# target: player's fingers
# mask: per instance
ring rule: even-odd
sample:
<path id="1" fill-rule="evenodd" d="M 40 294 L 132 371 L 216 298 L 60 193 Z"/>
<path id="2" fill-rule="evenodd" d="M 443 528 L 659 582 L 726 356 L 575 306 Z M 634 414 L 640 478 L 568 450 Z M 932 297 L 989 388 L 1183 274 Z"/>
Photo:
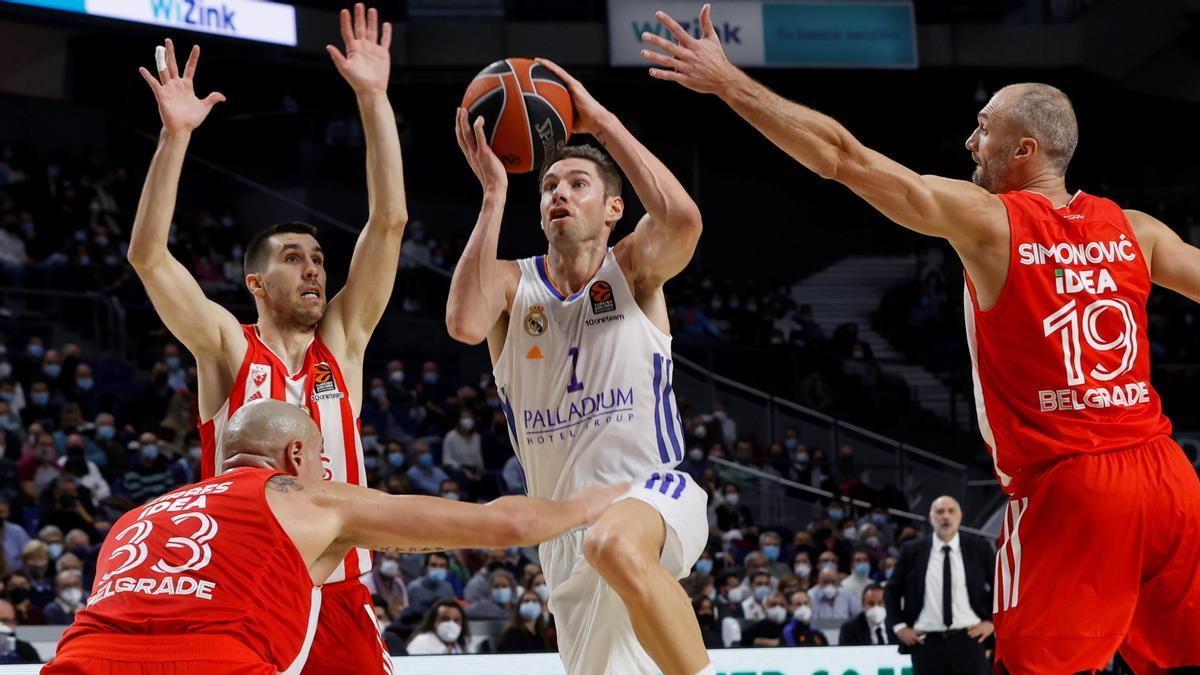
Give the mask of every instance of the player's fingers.
<path id="1" fill-rule="evenodd" d="M 715 30 L 711 18 L 711 4 L 706 3 L 702 8 L 699 15 L 702 32 L 702 36 L 705 38 L 709 38 L 715 36 Z"/>
<path id="2" fill-rule="evenodd" d="M 197 44 L 193 46 L 186 63 L 183 76 L 186 79 L 192 79 L 194 76 L 200 54 L 200 46 Z"/>
<path id="3" fill-rule="evenodd" d="M 475 150 L 480 153 L 488 143 L 484 131 L 484 120 L 482 116 L 477 117 L 473 126 L 475 146 Z"/>
<path id="4" fill-rule="evenodd" d="M 354 37 L 351 18 L 351 12 L 347 9 L 342 9 L 339 13 L 339 23 L 341 36 L 345 45 L 349 45 L 353 41 Z"/>
<path id="5" fill-rule="evenodd" d="M 330 55 L 336 67 L 341 70 L 346 60 L 345 56 L 341 52 L 336 46 L 330 44 L 326 46 L 326 50 Z"/>
<path id="6" fill-rule="evenodd" d="M 464 116 L 464 112 L 461 107 L 456 110 L 454 128 L 456 140 L 461 150 L 468 155 L 468 147 L 465 139 Z"/>
<path id="7" fill-rule="evenodd" d="M 218 92 L 212 92 L 202 101 L 210 108 L 218 103 L 221 103 L 227 101 L 224 95 Z"/>
<path id="8" fill-rule="evenodd" d="M 382 28 L 382 33 L 380 41 L 380 45 L 385 49 L 390 49 L 392 38 L 392 24 L 389 22 L 384 22 Z"/>
<path id="9" fill-rule="evenodd" d="M 156 77 L 155 77 L 144 67 L 139 67 L 138 71 L 143 78 L 150 86 L 156 97 L 162 86 Z"/>
<path id="10" fill-rule="evenodd" d="M 170 38 L 166 38 L 165 43 L 168 71 L 171 78 L 175 78 L 179 77 L 179 73 L 173 42 Z"/>
<path id="11" fill-rule="evenodd" d="M 378 41 L 378 12 L 376 8 L 372 7 L 367 10 L 366 31 L 365 38 L 373 43 Z"/>
<path id="12" fill-rule="evenodd" d="M 657 79 L 666 80 L 682 83 L 683 82 L 683 78 L 682 74 L 672 69 L 650 68 L 649 71 L 649 75 Z"/>
<path id="13" fill-rule="evenodd" d="M 642 37 L 643 43 L 678 58 L 688 51 L 675 43 L 651 32 L 643 32 Z"/>
<path id="14" fill-rule="evenodd" d="M 354 36 L 358 39 L 364 39 L 366 35 L 366 16 L 365 5 L 360 2 L 354 5 Z"/>
<path id="15" fill-rule="evenodd" d="M 676 38 L 681 45 L 689 46 L 695 40 L 680 24 L 664 11 L 656 11 L 656 17 Z"/>
<path id="16" fill-rule="evenodd" d="M 658 53 L 648 49 L 643 49 L 640 53 L 641 57 L 645 60 L 660 66 L 673 69 L 677 68 L 679 62 L 675 59 Z"/>
<path id="17" fill-rule="evenodd" d="M 556 63 L 546 58 L 539 57 L 535 59 L 535 63 L 543 66 L 549 69 L 557 76 L 569 85 L 579 83 L 567 71 Z"/>

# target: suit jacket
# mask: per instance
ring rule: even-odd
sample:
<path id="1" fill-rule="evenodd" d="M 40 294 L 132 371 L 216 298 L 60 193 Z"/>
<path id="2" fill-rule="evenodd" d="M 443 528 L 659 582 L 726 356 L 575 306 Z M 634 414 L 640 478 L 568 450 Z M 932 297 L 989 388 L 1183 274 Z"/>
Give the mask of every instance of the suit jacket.
<path id="1" fill-rule="evenodd" d="M 932 541 L 929 536 L 906 543 L 902 549 L 892 576 L 885 587 L 885 601 L 887 612 L 887 629 L 890 633 L 889 640 L 895 635 L 894 628 L 897 623 L 905 623 L 910 627 L 914 626 L 923 607 L 925 592 L 925 579 L 932 549 Z M 989 542 L 964 534 L 960 538 L 968 598 L 973 611 L 983 620 L 991 620 L 992 596 L 992 583 L 995 565 L 995 554 Z M 899 652 L 908 654 L 908 649 L 901 643 Z"/>
<path id="2" fill-rule="evenodd" d="M 843 624 L 839 633 L 838 646 L 869 646 L 874 644 L 867 618 L 864 612 Z M 897 645 L 901 643 L 894 633 L 888 633 L 890 627 L 886 625 L 883 627 L 888 645 Z"/>

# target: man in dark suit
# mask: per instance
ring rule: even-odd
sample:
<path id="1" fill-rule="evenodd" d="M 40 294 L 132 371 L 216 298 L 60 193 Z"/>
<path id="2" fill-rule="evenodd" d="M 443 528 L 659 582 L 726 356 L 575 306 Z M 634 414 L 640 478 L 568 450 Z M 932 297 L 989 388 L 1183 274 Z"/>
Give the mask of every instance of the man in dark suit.
<path id="1" fill-rule="evenodd" d="M 894 645 L 900 643 L 895 635 L 891 634 L 886 624 L 885 592 L 883 587 L 877 584 L 869 584 L 863 589 L 862 600 L 864 611 L 841 626 L 839 634 L 838 646 Z"/>
<path id="2" fill-rule="evenodd" d="M 983 647 L 994 631 L 991 620 L 993 571 L 995 554 L 988 542 L 958 535 L 963 513 L 953 497 L 941 496 L 932 503 L 930 515 L 935 534 L 904 544 L 894 572 L 886 587 L 885 598 L 888 627 L 901 644 L 900 652 L 912 654 L 914 675 L 984 675 L 990 669 Z"/>

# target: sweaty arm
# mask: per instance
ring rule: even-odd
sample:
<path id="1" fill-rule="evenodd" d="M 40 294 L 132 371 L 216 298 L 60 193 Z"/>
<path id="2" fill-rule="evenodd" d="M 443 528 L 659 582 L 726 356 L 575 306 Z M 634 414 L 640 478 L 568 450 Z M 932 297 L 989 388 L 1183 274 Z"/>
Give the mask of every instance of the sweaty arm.
<path id="1" fill-rule="evenodd" d="M 1126 210 L 1125 213 L 1133 229 L 1150 268 L 1152 281 L 1156 284 L 1175 291 L 1195 301 L 1200 303 L 1200 250 L 1184 241 L 1179 235 L 1159 220 L 1140 211 Z"/>
<path id="2" fill-rule="evenodd" d="M 456 112 L 455 131 L 459 146 L 483 188 L 482 204 L 477 221 L 454 271 L 447 300 L 446 323 L 449 334 L 456 340 L 475 346 L 487 338 L 494 362 L 502 349 L 505 327 L 503 320 L 508 312 L 520 278 L 519 268 L 515 262 L 497 259 L 498 242 L 508 186 L 505 169 L 484 138 L 482 117 L 472 124 L 468 119 L 467 112 L 461 108 Z"/>
<path id="3" fill-rule="evenodd" d="M 385 310 L 393 288 L 404 230 L 408 217 L 401 150 L 395 115 L 387 95 L 390 58 L 391 24 L 380 24 L 376 10 L 365 11 L 360 3 L 355 9 L 353 20 L 349 9 L 340 12 L 341 33 L 345 46 L 345 55 L 331 44 L 327 48 L 336 68 L 354 90 L 363 126 L 366 146 L 366 167 L 369 210 L 367 222 L 356 243 L 344 288 L 331 301 L 321 327 L 323 334 L 335 343 L 341 338 L 345 340 L 342 355 L 353 361 L 361 361 L 367 343 Z M 360 383 L 351 389 L 362 389 Z M 361 397 L 352 395 L 356 403 Z"/>

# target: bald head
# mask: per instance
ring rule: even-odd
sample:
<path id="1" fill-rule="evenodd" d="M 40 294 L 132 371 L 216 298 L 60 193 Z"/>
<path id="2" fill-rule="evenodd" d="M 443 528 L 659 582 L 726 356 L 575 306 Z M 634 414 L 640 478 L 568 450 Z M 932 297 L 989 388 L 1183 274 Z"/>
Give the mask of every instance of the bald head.
<path id="1" fill-rule="evenodd" d="M 958 532 L 963 516 L 959 503 L 952 496 L 941 496 L 934 500 L 930 509 L 930 520 L 938 536 L 945 541 L 951 540 Z"/>
<path id="2" fill-rule="evenodd" d="M 301 463 L 311 463 L 320 466 L 320 453 L 323 441 L 320 431 L 309 415 L 298 406 L 275 400 L 262 400 L 241 407 L 227 422 L 222 439 L 226 460 L 222 468 L 227 469 L 242 465 L 262 465 L 261 462 L 243 461 L 255 456 L 278 469 L 296 474 Z"/>
<path id="3" fill-rule="evenodd" d="M 1022 136 L 1030 137 L 1036 140 L 1040 151 L 1044 156 L 1046 167 L 1064 176 L 1078 143 L 1078 125 L 1071 101 L 1064 92 L 1050 85 L 1039 83 L 1019 83 L 1003 87 L 992 100 L 995 105 L 995 115 L 1011 123 L 1013 131 Z"/>

